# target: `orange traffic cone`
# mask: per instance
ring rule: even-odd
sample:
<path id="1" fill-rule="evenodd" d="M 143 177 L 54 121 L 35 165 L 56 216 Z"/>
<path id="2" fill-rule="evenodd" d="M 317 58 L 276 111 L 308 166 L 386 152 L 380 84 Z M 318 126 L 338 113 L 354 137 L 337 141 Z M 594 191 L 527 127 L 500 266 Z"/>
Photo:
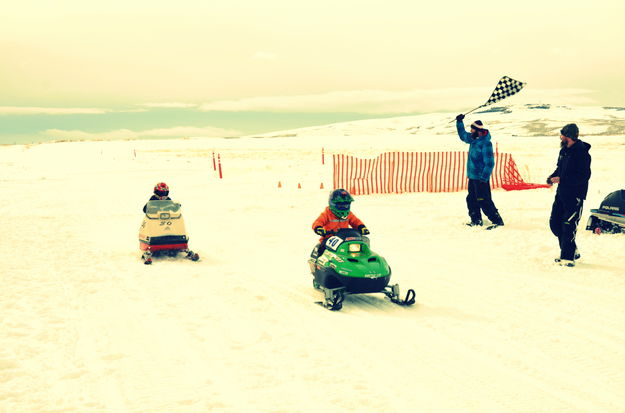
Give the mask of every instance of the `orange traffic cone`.
<path id="1" fill-rule="evenodd" d="M 279 180 L 278 184 L 278 188 L 281 188 L 282 186 L 281 182 Z"/>
<path id="2" fill-rule="evenodd" d="M 321 182 L 320 187 L 320 189 L 324 189 L 324 185 L 323 182 Z"/>

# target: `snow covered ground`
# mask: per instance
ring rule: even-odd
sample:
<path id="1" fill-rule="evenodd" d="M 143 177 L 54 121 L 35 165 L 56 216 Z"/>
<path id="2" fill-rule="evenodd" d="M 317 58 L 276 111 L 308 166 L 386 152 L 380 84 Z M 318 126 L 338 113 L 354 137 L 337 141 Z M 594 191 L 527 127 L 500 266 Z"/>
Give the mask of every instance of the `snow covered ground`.
<path id="1" fill-rule="evenodd" d="M 0 147 L 2 235 L 0 253 L 0 317 L 0 411 L 5 412 L 527 412 L 625 412 L 625 235 L 594 235 L 584 229 L 588 213 L 610 192 L 624 187 L 625 138 L 597 128 L 624 120 L 624 111 L 550 112 L 541 128 L 557 132 L 535 136 L 536 111 L 493 112 L 468 117 L 485 121 L 501 151 L 512 153 L 527 182 L 542 182 L 555 168 L 561 126 L 574 120 L 583 134 L 594 127 L 596 135 L 581 137 L 592 144 L 592 179 L 577 240 L 583 257 L 575 268 L 556 267 L 557 241 L 547 228 L 554 189 L 492 193 L 507 226 L 493 231 L 468 228 L 464 192 L 358 196 L 351 208 L 371 229 L 372 248 L 386 257 L 393 269 L 393 282 L 416 291 L 418 304 L 404 309 L 377 295 L 349 296 L 340 312 L 330 312 L 314 304 L 322 295 L 313 288 L 306 260 L 317 239 L 309 226 L 326 205 L 331 183 L 330 153 L 375 156 L 387 150 L 465 150 L 446 114 L 347 123 L 267 135 L 262 138 L 82 142 Z M 144 204 L 158 180 L 169 183 L 172 197 L 182 203 L 191 247 L 201 255 L 201 261 L 162 259 L 149 266 L 142 265 L 137 237 Z M 221 181 L 212 166 L 212 151 L 221 155 L 224 177 Z M 321 148 L 326 148 L 326 165 L 321 165 Z"/>

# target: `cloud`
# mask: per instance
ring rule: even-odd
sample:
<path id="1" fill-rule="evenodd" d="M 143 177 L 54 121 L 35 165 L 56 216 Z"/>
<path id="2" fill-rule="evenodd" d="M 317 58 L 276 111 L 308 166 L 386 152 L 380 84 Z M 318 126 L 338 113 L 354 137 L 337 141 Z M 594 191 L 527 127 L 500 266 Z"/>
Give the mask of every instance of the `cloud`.
<path id="1" fill-rule="evenodd" d="M 394 91 L 372 90 L 341 91 L 319 94 L 284 96 L 269 96 L 217 101 L 206 103 L 199 106 L 201 111 L 261 111 L 284 112 L 329 112 L 381 114 L 400 114 L 441 112 L 459 110 L 466 110 L 478 106 L 487 100 L 493 90 L 486 88 L 449 88 L 445 89 Z M 526 103 L 527 99 L 533 99 L 532 103 L 539 101 L 556 104 L 564 103 L 571 104 L 594 104 L 594 100 L 589 95 L 594 91 L 579 89 L 557 89 L 552 90 L 533 90 L 530 94 L 525 90 L 501 104 Z"/>
<path id="2" fill-rule="evenodd" d="M 191 103 L 175 102 L 153 102 L 149 103 L 146 103 L 138 105 L 141 106 L 152 108 L 193 108 L 199 106 L 196 104 Z"/>
<path id="3" fill-rule="evenodd" d="M 139 131 L 135 131 L 127 129 L 121 129 L 104 132 L 94 133 L 78 130 L 72 130 L 50 129 L 43 132 L 45 136 L 61 140 L 108 140 L 131 139 L 160 138 L 206 137 L 224 137 L 241 136 L 242 132 L 231 129 L 223 129 L 211 127 L 192 127 L 180 126 L 170 128 L 154 129 Z"/>
<path id="4" fill-rule="evenodd" d="M 96 108 L 59 108 L 37 107 L 24 107 L 4 106 L 0 106 L 0 115 L 38 115 L 42 114 L 53 115 L 63 115 L 86 114 L 103 114 L 112 112 L 113 110 Z"/>
<path id="5" fill-rule="evenodd" d="M 599 103 L 591 96 L 596 95 L 597 91 L 585 89 L 528 89 L 522 91 L 524 100 L 533 103 L 540 101 L 544 103 L 568 105 L 596 105 Z"/>
<path id="6" fill-rule="evenodd" d="M 262 51 L 257 51 L 252 55 L 252 59 L 257 60 L 276 60 L 278 56 L 274 53 Z"/>

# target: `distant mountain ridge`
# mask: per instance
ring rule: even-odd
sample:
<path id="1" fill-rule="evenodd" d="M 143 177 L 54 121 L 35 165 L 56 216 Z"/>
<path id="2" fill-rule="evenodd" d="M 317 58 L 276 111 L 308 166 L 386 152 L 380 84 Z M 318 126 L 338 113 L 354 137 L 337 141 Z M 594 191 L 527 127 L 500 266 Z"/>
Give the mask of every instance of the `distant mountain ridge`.
<path id="1" fill-rule="evenodd" d="M 486 127 L 511 136 L 526 137 L 552 136 L 559 134 L 559 130 L 567 123 L 576 123 L 580 129 L 580 136 L 616 136 L 625 135 L 625 107 L 573 106 L 542 104 L 523 104 L 490 106 L 467 115 L 465 125 L 477 119 L 483 120 Z M 373 119 L 344 122 L 256 135 L 256 137 L 266 137 L 349 136 L 391 134 L 414 135 L 447 135 L 455 130 L 455 113 L 431 113 L 433 114 L 414 115 L 380 119 Z"/>

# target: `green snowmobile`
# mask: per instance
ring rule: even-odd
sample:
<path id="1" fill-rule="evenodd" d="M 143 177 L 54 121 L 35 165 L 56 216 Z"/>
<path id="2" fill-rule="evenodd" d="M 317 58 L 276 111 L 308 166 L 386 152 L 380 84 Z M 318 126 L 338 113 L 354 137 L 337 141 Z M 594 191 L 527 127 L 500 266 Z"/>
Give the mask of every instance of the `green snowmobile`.
<path id="1" fill-rule="evenodd" d="M 401 305 L 411 305 L 415 303 L 415 290 L 409 289 L 404 299 L 400 298 L 399 284 L 388 286 L 391 276 L 391 268 L 383 257 L 371 251 L 368 237 L 361 235 L 359 231 L 352 229 L 340 229 L 324 242 L 323 246 L 319 245 L 314 249 L 309 260 L 310 269 L 313 276 L 313 286 L 324 293 L 324 301 L 318 303 L 331 310 L 340 310 L 346 296 L 352 294 L 375 293 L 382 293 L 394 303 Z"/>

